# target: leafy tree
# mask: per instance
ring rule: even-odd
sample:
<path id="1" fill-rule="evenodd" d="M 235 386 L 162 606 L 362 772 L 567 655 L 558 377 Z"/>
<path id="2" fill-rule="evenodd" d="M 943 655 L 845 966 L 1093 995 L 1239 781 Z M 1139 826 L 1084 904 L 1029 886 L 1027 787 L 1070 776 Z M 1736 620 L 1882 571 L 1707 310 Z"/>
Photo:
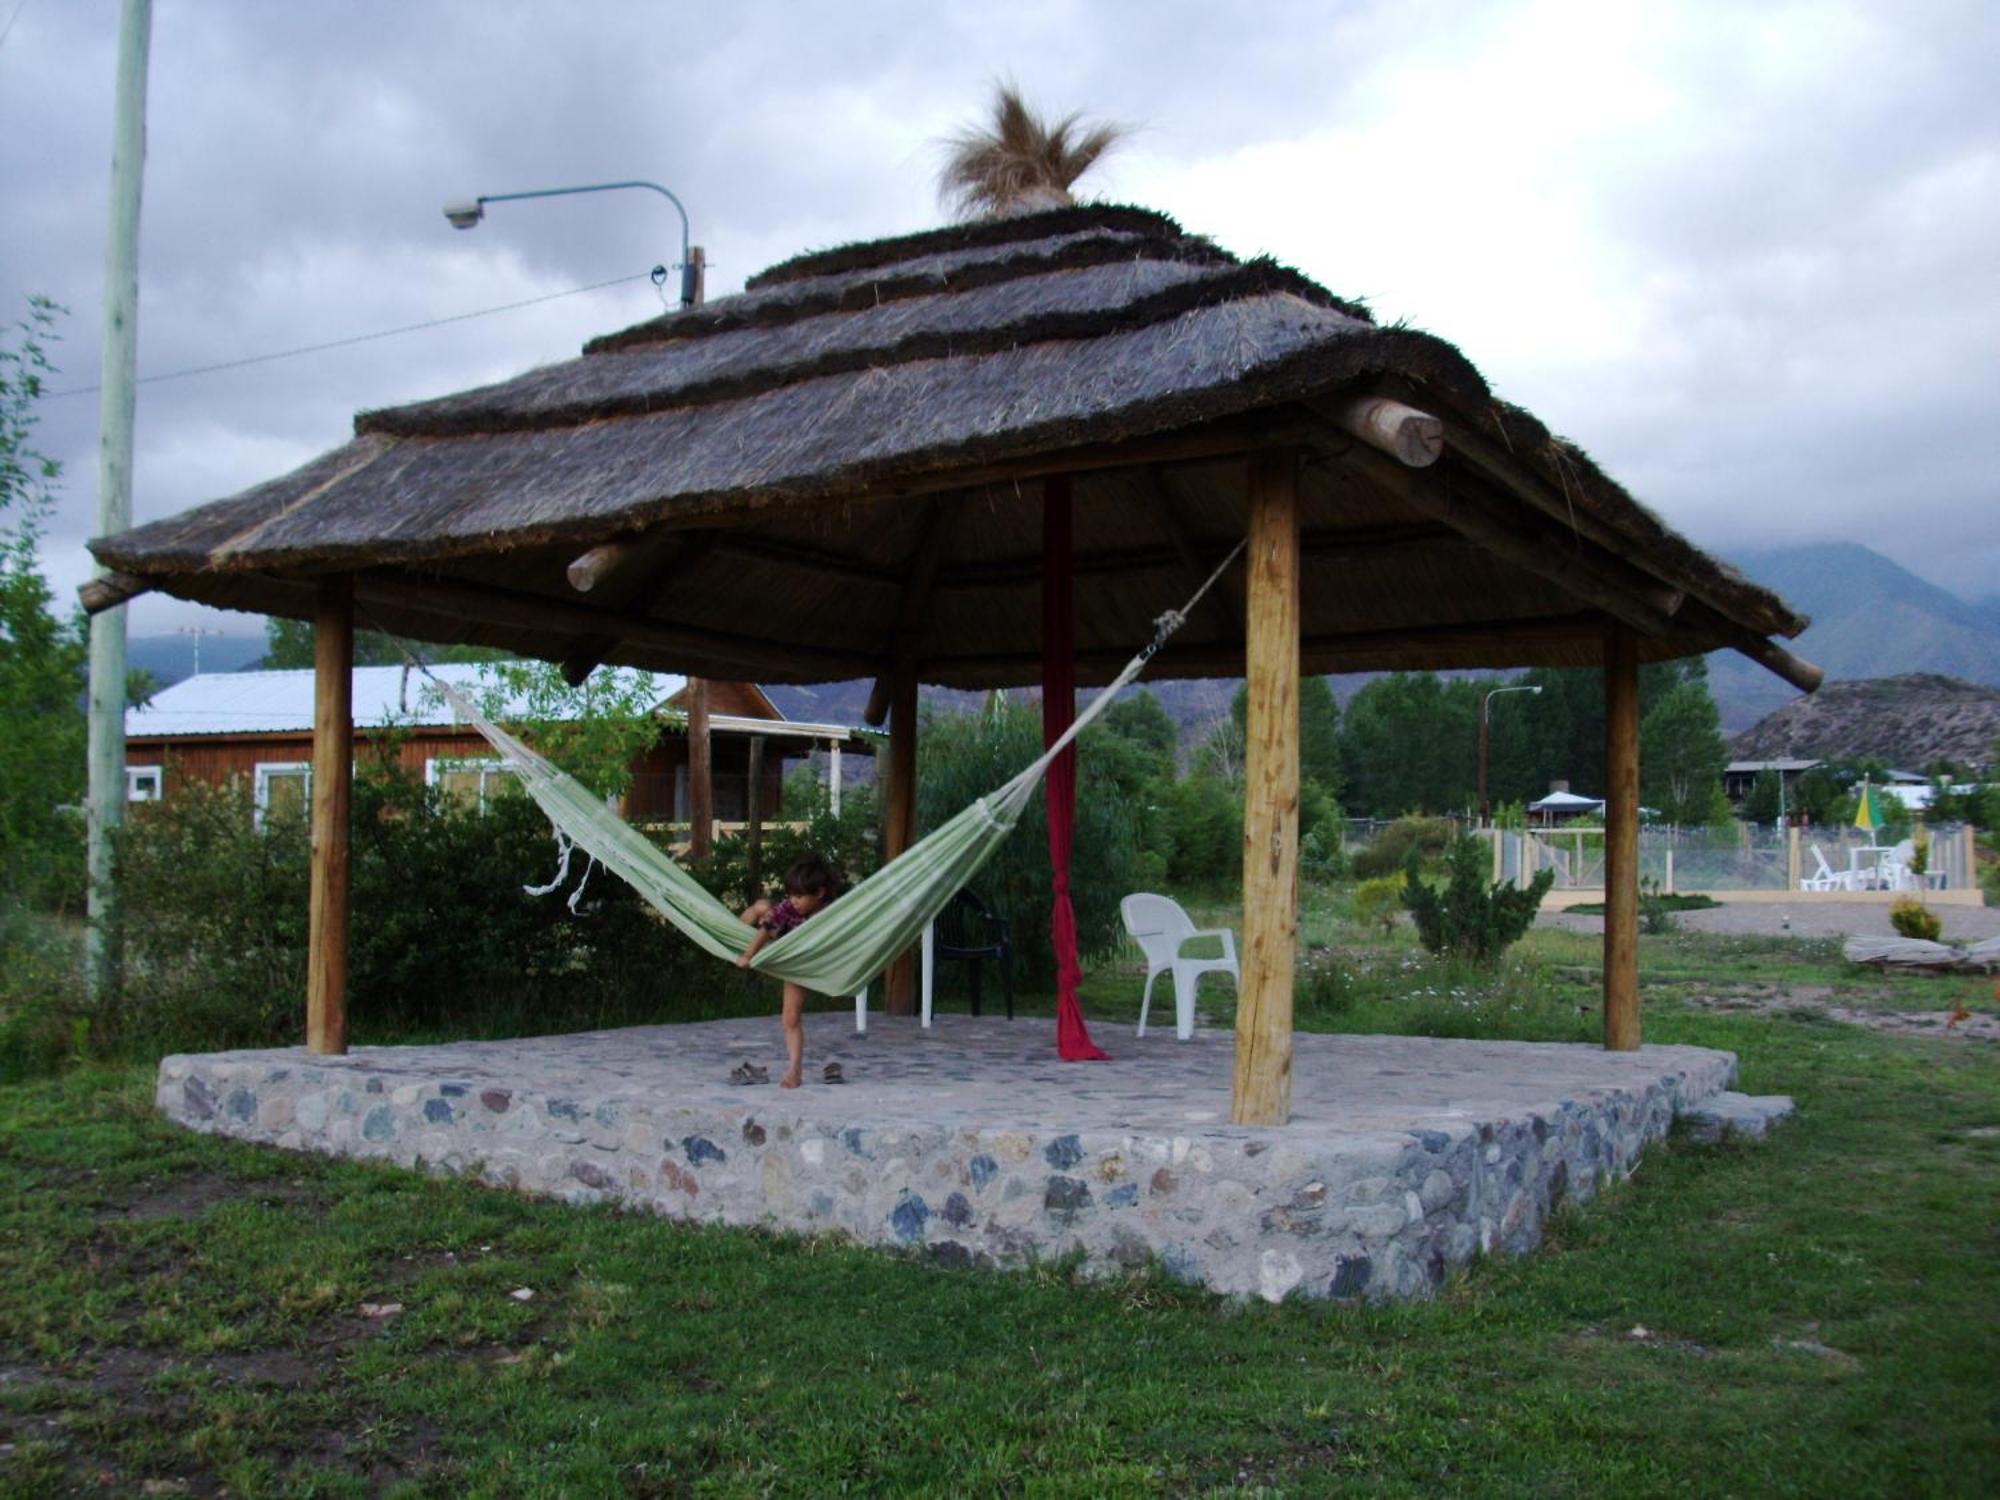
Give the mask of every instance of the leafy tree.
<path id="1" fill-rule="evenodd" d="M 32 444 L 44 376 L 53 369 L 47 351 L 60 309 L 45 298 L 30 298 L 26 317 L 0 335 L 0 899 L 62 904 L 81 893 L 83 856 L 80 805 L 85 783 L 85 719 L 81 701 L 87 652 L 81 621 L 57 617 L 37 552 L 61 468 Z"/>
<path id="2" fill-rule="evenodd" d="M 1808 823 L 1823 824 L 1830 820 L 1841 798 L 1840 785 L 1825 767 L 1815 767 L 1803 773 L 1793 785 L 1790 800 L 1791 805 Z"/>
<path id="3" fill-rule="evenodd" d="M 1490 851 L 1484 840 L 1468 835 L 1455 839 L 1445 853 L 1447 883 L 1441 892 L 1421 880 L 1419 855 L 1413 849 L 1406 861 L 1403 902 L 1411 913 L 1421 942 L 1432 953 L 1448 953 L 1481 962 L 1489 962 L 1525 933 L 1554 878 L 1554 870 L 1541 870 L 1525 890 L 1506 884 L 1489 884 Z"/>
<path id="4" fill-rule="evenodd" d="M 1440 813 L 1469 806 L 1476 792 L 1478 683 L 1465 679 L 1443 679 L 1433 673 L 1395 673 L 1369 681 L 1348 705 L 1340 740 L 1349 804 L 1358 815 L 1390 818 L 1409 812 Z"/>
<path id="5" fill-rule="evenodd" d="M 1173 883 L 1198 885 L 1240 878 L 1242 867 L 1243 810 L 1241 785 L 1198 770 L 1163 789 L 1166 873 Z"/>
<path id="6" fill-rule="evenodd" d="M 1121 929 L 1117 903 L 1129 892 L 1139 846 L 1141 782 L 1132 778 L 1142 759 L 1130 754 L 1128 744 L 1094 726 L 1078 738 L 1077 809 L 1072 858 L 1072 898 L 1082 953 L 1102 952 L 1116 942 Z M 1013 776 L 1042 752 L 1040 705 L 1008 701 L 973 713 L 927 712 L 918 739 L 917 813 L 921 831 L 929 832 Z M 1016 952 L 1030 980 L 1047 981 L 1055 971 L 1048 924 L 1053 892 L 1047 845 L 1045 792 L 1038 788 L 1016 827 L 975 880 L 976 889 L 1010 920 Z"/>
<path id="7" fill-rule="evenodd" d="M 1780 776 L 1774 771 L 1768 768 L 1759 772 L 1742 806 L 1742 816 L 1746 821 L 1756 824 L 1775 824 L 1780 817 L 1784 798 Z"/>
<path id="8" fill-rule="evenodd" d="M 1727 755 L 1716 708 L 1705 682 L 1689 680 L 1676 685 L 1643 717 L 1640 735 L 1641 799 L 1675 824 L 1706 824 L 1713 817 Z"/>
<path id="9" fill-rule="evenodd" d="M 511 654 L 501 650 L 474 646 L 419 643 L 381 632 L 357 629 L 354 636 L 353 654 L 354 665 L 399 665 L 411 656 L 430 662 L 481 662 L 510 660 Z M 312 622 L 274 617 L 266 617 L 267 652 L 258 665 L 269 670 L 312 668 L 315 661 L 314 632 Z"/>
<path id="10" fill-rule="evenodd" d="M 1233 717 L 1216 721 L 1195 749 L 1193 773 L 1225 783 L 1240 785 L 1245 769 L 1246 744 L 1244 724 Z"/>
<path id="11" fill-rule="evenodd" d="M 1300 773 L 1302 782 L 1315 783 L 1337 800 L 1342 790 L 1339 707 L 1327 679 L 1321 675 L 1302 678 L 1300 686 Z M 1231 719 L 1239 744 L 1247 733 L 1247 684 L 1239 687 L 1231 704 Z"/>
<path id="12" fill-rule="evenodd" d="M 676 717 L 660 710 L 661 684 L 651 673 L 598 669 L 580 686 L 571 686 L 553 663 L 506 661 L 488 664 L 481 673 L 486 683 L 474 698 L 487 718 L 504 721 L 542 754 L 602 796 L 617 797 L 629 787 L 633 762 L 658 739 L 663 727 Z"/>
<path id="13" fill-rule="evenodd" d="M 1105 711 L 1098 723 L 1103 730 L 1139 746 L 1153 757 L 1159 774 L 1171 777 L 1179 747 L 1178 727 L 1153 693 L 1143 687 L 1121 698 Z"/>

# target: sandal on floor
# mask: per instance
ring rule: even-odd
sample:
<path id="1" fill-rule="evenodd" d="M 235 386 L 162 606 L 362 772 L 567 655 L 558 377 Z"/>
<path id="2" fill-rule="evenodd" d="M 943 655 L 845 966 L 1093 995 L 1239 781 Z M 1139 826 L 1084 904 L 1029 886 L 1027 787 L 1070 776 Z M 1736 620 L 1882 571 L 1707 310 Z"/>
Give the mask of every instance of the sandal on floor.
<path id="1" fill-rule="evenodd" d="M 842 1066 L 838 1061 L 830 1061 L 825 1066 L 823 1073 L 824 1082 L 828 1084 L 842 1084 L 846 1082 Z"/>
<path id="2" fill-rule="evenodd" d="M 732 1084 L 740 1086 L 769 1084 L 769 1069 L 746 1060 L 737 1065 L 729 1074 L 729 1080 Z"/>

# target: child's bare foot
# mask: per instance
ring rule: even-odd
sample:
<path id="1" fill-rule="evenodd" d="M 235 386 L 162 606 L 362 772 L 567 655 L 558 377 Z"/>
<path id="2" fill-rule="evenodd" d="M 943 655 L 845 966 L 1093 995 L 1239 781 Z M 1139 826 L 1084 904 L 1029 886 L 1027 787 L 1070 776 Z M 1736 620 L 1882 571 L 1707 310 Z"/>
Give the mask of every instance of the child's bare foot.
<path id="1" fill-rule="evenodd" d="M 786 1073 L 780 1080 L 780 1087 L 788 1089 L 794 1089 L 801 1086 L 801 1070 L 795 1069 Z"/>

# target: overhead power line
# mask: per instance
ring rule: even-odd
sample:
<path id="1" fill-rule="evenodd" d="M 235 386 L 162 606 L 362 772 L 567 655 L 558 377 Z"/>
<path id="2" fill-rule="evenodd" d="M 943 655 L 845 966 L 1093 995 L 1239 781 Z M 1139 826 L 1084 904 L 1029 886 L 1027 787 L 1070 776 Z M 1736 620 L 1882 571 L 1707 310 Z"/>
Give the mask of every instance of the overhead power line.
<path id="1" fill-rule="evenodd" d="M 440 327 L 647 279 L 651 273 L 641 272 L 500 305 L 329 341 L 168 372 L 139 376 L 136 384 L 156 383 L 213 373 L 345 347 Z M 102 386 L 94 384 L 46 392 L 50 398 L 95 394 Z"/>

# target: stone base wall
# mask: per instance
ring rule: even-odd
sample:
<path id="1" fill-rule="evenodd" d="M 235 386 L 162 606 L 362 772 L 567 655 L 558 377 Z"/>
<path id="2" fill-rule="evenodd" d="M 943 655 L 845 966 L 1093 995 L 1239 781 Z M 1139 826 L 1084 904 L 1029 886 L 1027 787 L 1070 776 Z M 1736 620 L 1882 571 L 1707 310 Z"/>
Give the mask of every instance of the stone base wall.
<path id="1" fill-rule="evenodd" d="M 848 1236 L 957 1263 L 1004 1266 L 1075 1255 L 1087 1271 L 1109 1273 L 1157 1262 L 1171 1274 L 1230 1295 L 1386 1298 L 1424 1294 L 1476 1253 L 1522 1253 L 1537 1245 L 1551 1209 L 1630 1172 L 1645 1143 L 1666 1134 L 1676 1114 L 1729 1086 L 1736 1068 L 1730 1054 L 1677 1048 L 1640 1083 L 1585 1092 L 1509 1116 L 1405 1131 L 1205 1126 L 1178 1133 L 837 1124 L 788 1109 L 776 1090 L 743 1091 L 743 1103 L 672 1107 L 627 1091 L 573 1098 L 439 1076 L 414 1082 L 408 1067 L 372 1072 L 364 1055 L 328 1060 L 300 1052 L 172 1056 L 161 1064 L 156 1101 L 166 1115 L 194 1129 L 297 1149 L 386 1161 L 577 1202 L 614 1200 L 679 1219 Z"/>

